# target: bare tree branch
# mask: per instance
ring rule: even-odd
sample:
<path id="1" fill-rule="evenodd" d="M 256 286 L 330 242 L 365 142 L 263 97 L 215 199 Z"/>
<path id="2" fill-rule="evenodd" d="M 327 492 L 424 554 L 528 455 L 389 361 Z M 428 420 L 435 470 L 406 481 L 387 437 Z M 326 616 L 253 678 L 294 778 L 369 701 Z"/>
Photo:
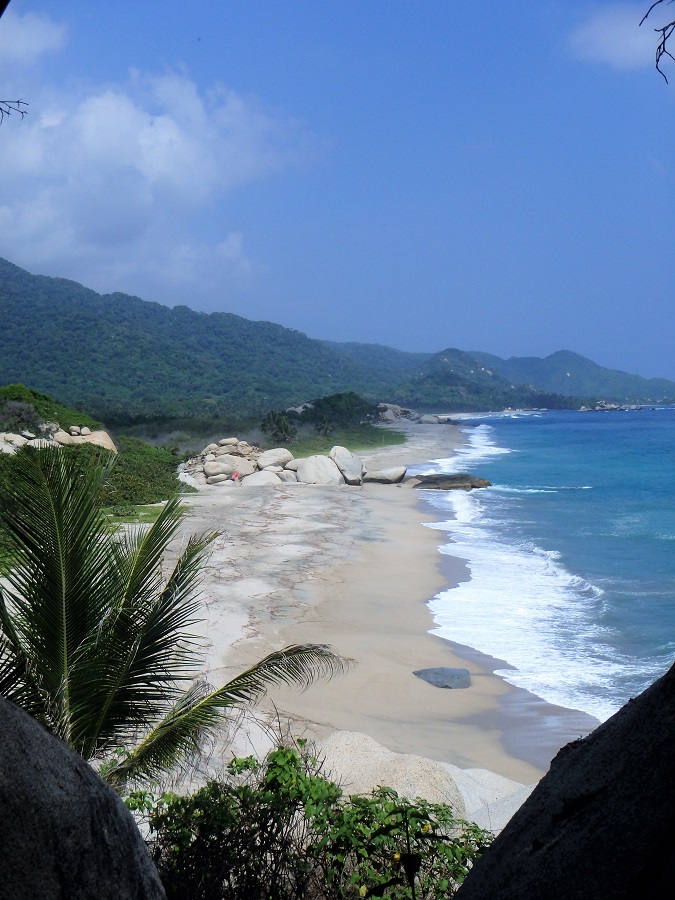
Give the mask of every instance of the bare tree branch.
<path id="1" fill-rule="evenodd" d="M 666 56 L 675 61 L 675 56 L 668 50 L 667 43 L 675 31 L 675 20 L 672 20 L 663 26 L 653 29 L 660 36 L 657 45 L 655 57 L 657 70 L 668 84 L 668 80 L 660 65 L 663 56 Z M 652 11 L 664 2 L 663 0 L 656 0 L 651 5 L 640 22 L 640 26 L 646 21 Z M 665 0 L 668 5 L 674 0 Z"/>
<path id="2" fill-rule="evenodd" d="M 0 100 L 0 125 L 5 117 L 9 117 L 13 113 L 18 113 L 22 119 L 27 115 L 27 110 L 23 108 L 29 104 L 22 100 Z"/>

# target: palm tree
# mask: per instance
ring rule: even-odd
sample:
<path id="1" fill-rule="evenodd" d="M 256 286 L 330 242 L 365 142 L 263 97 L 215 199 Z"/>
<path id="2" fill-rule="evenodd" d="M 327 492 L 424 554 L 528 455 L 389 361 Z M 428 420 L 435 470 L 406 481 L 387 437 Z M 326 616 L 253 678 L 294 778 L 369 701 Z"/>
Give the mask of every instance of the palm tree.
<path id="1" fill-rule="evenodd" d="M 324 645 L 295 645 L 271 654 L 217 690 L 196 677 L 200 660 L 196 640 L 186 631 L 196 620 L 200 574 L 208 546 L 215 535 L 191 537 L 167 578 L 162 576 L 162 558 L 177 529 L 183 511 L 176 498 L 167 502 L 152 527 L 115 532 L 99 503 L 101 488 L 113 464 L 95 460 L 83 465 L 59 449 L 22 449 L 0 513 L 8 536 L 9 558 L 0 592 L 0 693 L 34 716 L 87 760 L 106 759 L 122 746 L 127 752 L 121 763 L 108 769 L 106 777 L 115 784 L 154 777 L 187 760 L 199 747 L 201 740 L 219 724 L 223 711 L 254 701 L 273 683 L 308 685 L 315 678 L 340 673 L 347 663 Z"/>

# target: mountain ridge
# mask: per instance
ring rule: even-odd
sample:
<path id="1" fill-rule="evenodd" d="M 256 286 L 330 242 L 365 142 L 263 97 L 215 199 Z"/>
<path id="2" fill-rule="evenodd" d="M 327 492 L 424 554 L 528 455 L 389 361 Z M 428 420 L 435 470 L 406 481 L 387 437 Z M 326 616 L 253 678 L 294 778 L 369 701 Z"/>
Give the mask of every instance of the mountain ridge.
<path id="1" fill-rule="evenodd" d="M 516 405 L 569 407 L 598 394 L 596 390 L 574 391 L 574 400 L 560 395 L 543 376 L 540 384 L 529 377 L 541 361 L 533 356 L 523 371 L 522 383 L 512 375 L 523 368 L 516 357 L 508 361 L 479 351 L 469 352 L 449 348 L 438 353 L 414 353 L 376 344 L 322 341 L 272 322 L 255 322 L 228 312 L 200 313 L 184 305 L 170 307 L 123 293 L 99 294 L 75 281 L 32 274 L 0 258 L 0 384 L 20 382 L 50 394 L 105 421 L 116 415 L 256 415 L 339 392 L 355 391 L 372 400 L 386 400 L 425 408 L 442 407 L 460 410 L 496 409 Z M 651 384 L 647 379 L 615 372 L 578 357 L 601 384 L 620 375 Z M 658 384 L 675 392 L 675 383 L 656 378 Z M 608 392 L 604 399 L 616 399 Z"/>

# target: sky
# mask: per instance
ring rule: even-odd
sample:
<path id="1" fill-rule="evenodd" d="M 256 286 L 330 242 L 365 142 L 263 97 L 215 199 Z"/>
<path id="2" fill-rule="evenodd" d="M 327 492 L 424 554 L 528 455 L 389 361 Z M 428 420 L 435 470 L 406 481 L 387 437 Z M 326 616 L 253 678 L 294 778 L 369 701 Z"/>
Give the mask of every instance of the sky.
<path id="1" fill-rule="evenodd" d="M 544 356 L 560 349 L 574 350 L 602 365 L 644 375 L 674 378 L 673 299 L 675 148 L 675 62 L 670 85 L 654 70 L 655 28 L 675 10 L 664 5 L 637 27 L 650 2 L 596 2 L 592 0 L 242 0 L 122 0 L 105 4 L 68 0 L 13 0 L 0 21 L 0 97 L 28 101 L 28 116 L 7 118 L 0 127 L 0 255 L 30 272 L 73 279 L 104 294 L 119 291 L 157 302 L 272 321 L 321 339 L 377 343 L 412 351 L 481 350 L 503 356 Z"/>

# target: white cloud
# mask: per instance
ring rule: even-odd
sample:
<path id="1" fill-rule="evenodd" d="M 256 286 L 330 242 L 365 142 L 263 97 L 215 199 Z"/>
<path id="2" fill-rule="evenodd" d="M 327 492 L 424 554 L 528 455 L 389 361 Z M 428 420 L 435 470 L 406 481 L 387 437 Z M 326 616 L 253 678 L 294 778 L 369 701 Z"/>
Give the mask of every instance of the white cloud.
<path id="1" fill-rule="evenodd" d="M 67 29 L 65 25 L 55 22 L 47 16 L 30 12 L 23 14 L 15 13 L 10 6 L 2 17 L 2 25 L 0 29 L 0 65 L 4 68 L 3 64 L 22 65 L 32 65 L 45 53 L 61 49 L 66 42 Z"/>
<path id="2" fill-rule="evenodd" d="M 203 303 L 208 292 L 222 294 L 227 284 L 240 284 L 256 272 L 245 253 L 243 235 L 226 220 L 227 193 L 247 183 L 284 170 L 314 154 L 317 142 L 292 118 L 265 110 L 259 102 L 218 84 L 205 94 L 184 71 L 152 76 L 133 70 L 127 83 L 79 88 L 79 94 L 41 88 L 39 108 L 32 103 L 30 116 L 3 131 L 0 152 L 3 188 L 0 198 L 0 255 L 31 270 L 75 278 L 98 290 L 122 290 L 169 302 Z M 203 218 L 217 215 L 221 224 L 209 240 L 193 235 L 194 222 L 204 231 Z M 193 294 L 184 293 L 192 280 Z"/>
<path id="3" fill-rule="evenodd" d="M 675 16 L 675 6 L 670 9 L 672 16 L 668 16 L 667 3 L 663 9 L 657 7 L 646 22 L 639 24 L 649 6 L 649 2 L 622 2 L 603 5 L 570 34 L 570 47 L 579 58 L 608 64 L 619 69 L 633 69 L 654 65 L 657 40 L 654 29 Z"/>

